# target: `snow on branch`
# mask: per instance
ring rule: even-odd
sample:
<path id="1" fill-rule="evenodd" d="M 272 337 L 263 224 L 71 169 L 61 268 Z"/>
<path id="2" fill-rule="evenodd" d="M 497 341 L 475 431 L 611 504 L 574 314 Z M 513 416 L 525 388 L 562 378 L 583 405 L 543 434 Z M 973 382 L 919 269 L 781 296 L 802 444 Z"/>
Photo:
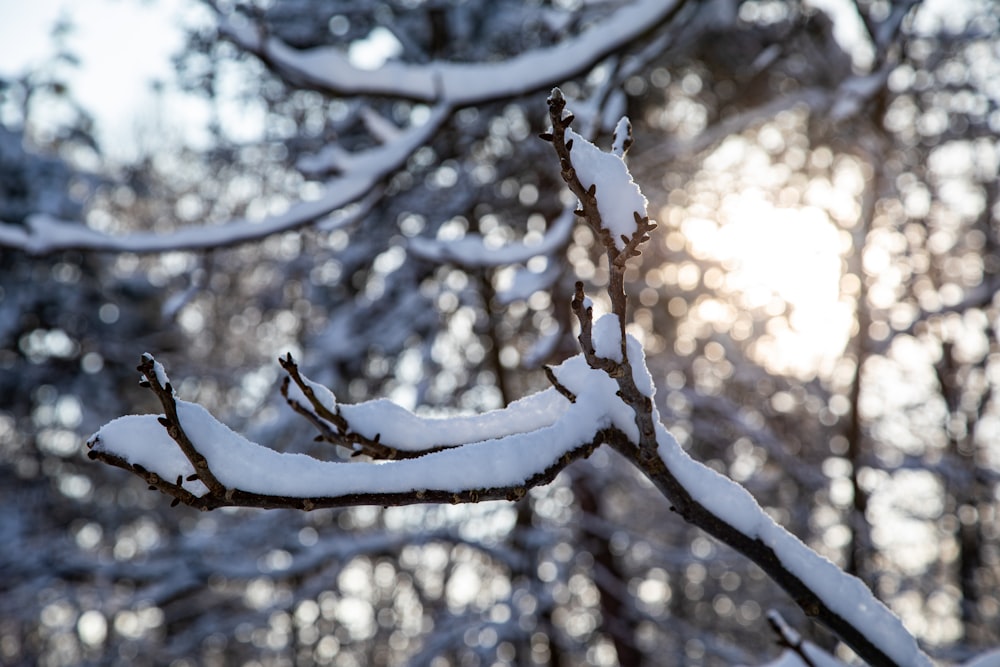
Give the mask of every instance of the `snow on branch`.
<path id="1" fill-rule="evenodd" d="M 773 610 L 768 612 L 766 617 L 769 624 L 778 637 L 778 643 L 797 657 L 805 667 L 844 667 L 842 663 L 809 642 L 803 640 L 800 634 L 793 629 L 778 612 Z"/>
<path id="2" fill-rule="evenodd" d="M 297 168 L 308 176 L 315 177 L 336 173 L 342 175 L 342 179 L 364 177 L 376 182 L 404 165 L 406 161 L 415 151 L 428 142 L 448 119 L 453 110 L 449 105 L 439 104 L 432 109 L 428 117 L 423 123 L 409 127 L 405 130 L 391 131 L 382 126 L 390 124 L 381 118 L 376 133 L 384 142 L 369 149 L 351 153 L 334 144 L 329 145 L 317 154 L 301 158 L 297 163 Z M 370 119 L 372 113 L 362 112 L 362 116 Z M 369 120 L 366 124 L 370 128 L 373 122 Z"/>
<path id="3" fill-rule="evenodd" d="M 312 157 L 299 166 L 306 172 L 320 174 L 339 173 L 325 182 L 322 195 L 316 200 L 299 202 L 284 212 L 260 220 L 236 219 L 223 224 L 182 227 L 167 233 L 137 232 L 117 235 L 98 231 L 79 222 L 59 220 L 49 215 L 35 215 L 28 219 L 26 227 L 0 221 L 0 245 L 20 249 L 32 254 L 43 255 L 68 249 L 136 253 L 141 254 L 174 251 L 218 249 L 260 240 L 275 234 L 322 222 L 326 230 L 349 226 L 364 216 L 375 202 L 379 183 L 406 163 L 411 154 L 427 142 L 450 116 L 451 108 L 439 106 L 432 110 L 426 122 L 399 133 L 389 142 L 355 154 L 327 153 Z"/>
<path id="4" fill-rule="evenodd" d="M 611 381 L 575 357 L 553 370 L 561 384 L 572 387 L 577 399 L 572 403 L 552 388 L 495 412 L 468 418 L 435 419 L 421 418 L 388 401 L 378 400 L 351 406 L 337 406 L 333 395 L 300 374 L 289 356 L 282 361 L 296 389 L 286 388 L 286 397 L 332 431 L 341 434 L 355 451 L 395 458 L 402 452 L 423 454 L 417 458 L 376 463 L 343 463 L 324 461 L 302 454 L 281 453 L 252 442 L 226 427 L 201 406 L 177 399 L 164 372 L 150 355 L 144 355 L 138 368 L 164 409 L 164 414 L 123 416 L 102 427 L 88 442 L 90 457 L 136 472 L 152 486 L 186 504 L 202 509 L 232 506 L 308 509 L 365 504 L 397 505 L 424 502 L 475 502 L 493 499 L 518 499 L 531 487 L 551 481 L 562 468 L 609 439 L 621 438 L 609 430 L 617 422 L 628 425 L 629 410 L 605 400 Z M 383 451 L 367 445 L 384 441 Z"/>
<path id="5" fill-rule="evenodd" d="M 566 109 L 566 100 L 560 88 L 554 88 L 547 100 L 552 131 L 540 134 L 542 139 L 551 142 L 560 161 L 561 177 L 581 204 L 575 214 L 586 220 L 604 246 L 607 254 L 610 278 L 608 290 L 613 312 L 617 317 L 621 356 L 625 355 L 625 332 L 627 308 L 624 280 L 626 264 L 629 259 L 640 254 L 639 246 L 647 241 L 656 224 L 647 216 L 647 201 L 633 180 L 623 158 L 632 141 L 630 125 L 625 117 L 617 125 L 612 151 L 605 153 L 569 128 L 575 116 Z M 574 297 L 574 308 L 580 321 L 584 322 Z M 586 352 L 588 343 L 582 334 L 580 340 Z M 577 284 L 577 297 L 582 293 L 582 286 Z"/>
<path id="6" fill-rule="evenodd" d="M 455 416 L 444 419 L 422 418 L 386 399 L 377 399 L 358 404 L 339 404 L 331 390 L 310 380 L 301 373 L 289 354 L 278 361 L 287 373 L 281 392 L 292 409 L 303 415 L 320 430 L 320 439 L 348 449 L 356 454 L 367 454 L 373 458 L 388 460 L 417 457 L 435 451 L 460 446 L 464 443 L 497 439 L 550 427 L 568 405 L 552 391 L 540 392 L 521 399 L 502 409 L 472 416 Z"/>
<path id="7" fill-rule="evenodd" d="M 328 190 L 320 199 L 296 204 L 283 213 L 260 220 L 236 219 L 222 225 L 184 227 L 168 233 L 137 232 L 126 234 L 109 234 L 92 228 L 79 221 L 61 220 L 47 214 L 37 214 L 28 218 L 24 226 L 0 221 L 0 246 L 16 248 L 34 255 L 43 255 L 65 250 L 81 250 L 137 253 L 141 254 L 185 250 L 217 249 L 259 240 L 274 234 L 302 227 L 327 219 L 331 228 L 347 226 L 353 223 L 370 208 L 370 203 L 353 210 L 343 210 L 337 217 L 330 219 L 330 215 L 364 197 L 375 183 L 364 184 L 356 180 L 341 184 L 346 186 Z"/>
<path id="8" fill-rule="evenodd" d="M 501 62 L 467 63 L 438 62 L 417 64 L 389 61 L 376 70 L 360 69 L 352 63 L 343 49 L 328 46 L 298 51 L 251 23 L 237 23 L 226 17 L 220 17 L 220 33 L 241 48 L 258 56 L 279 74 L 299 85 L 305 85 L 338 95 L 376 95 L 423 102 L 445 102 L 456 107 L 478 104 L 544 89 L 585 72 L 606 57 L 673 17 L 684 4 L 681 0 L 640 0 L 628 4 L 584 32 L 553 47 L 530 51 Z"/>
<path id="9" fill-rule="evenodd" d="M 408 240 L 407 247 L 409 252 L 424 259 L 435 262 L 448 262 L 465 267 L 497 267 L 523 263 L 536 256 L 549 255 L 566 244 L 570 238 L 575 220 L 572 211 L 566 211 L 552 222 L 540 242 L 531 244 L 519 243 L 508 243 L 500 247 L 489 246 L 482 235 L 471 233 L 457 239 L 443 240 L 416 236 Z"/>
<path id="10" fill-rule="evenodd" d="M 543 139 L 552 143 L 560 159 L 562 177 L 581 203 L 578 215 L 586 219 L 608 249 L 610 262 L 623 269 L 626 259 L 639 254 L 637 247 L 648 239 L 648 232 L 656 227 L 647 216 L 647 201 L 634 181 L 623 159 L 625 151 L 632 141 L 630 127 L 627 118 L 619 120 L 612 152 L 604 152 L 571 129 L 570 125 L 575 117 L 565 110 L 566 100 L 559 88 L 554 88 L 548 100 L 550 120 L 554 129 L 541 135 Z M 601 185 L 601 197 L 597 196 L 598 183 Z"/>
<path id="11" fill-rule="evenodd" d="M 90 457 L 131 471 L 178 502 L 205 510 L 226 506 L 309 509 L 363 504 L 396 505 L 435 502 L 469 502 L 522 498 L 529 488 L 551 482 L 561 469 L 606 443 L 632 463 L 660 492 L 679 516 L 755 562 L 811 617 L 831 630 L 872 666 L 928 667 L 932 664 L 896 616 L 858 579 L 842 571 L 776 523 L 743 487 L 688 456 L 663 423 L 653 400 L 655 389 L 640 342 L 624 333 L 626 298 L 622 283 L 628 258 L 635 256 L 655 225 L 637 208 L 640 196 L 623 161 L 626 125 L 621 122 L 615 152 L 603 154 L 567 129 L 573 120 L 558 89 L 548 98 L 553 130 L 545 135 L 559 158 L 563 178 L 581 203 L 580 215 L 603 236 L 610 268 L 608 290 L 614 313 L 596 319 L 582 283 L 577 283 L 571 306 L 579 324 L 581 353 L 546 371 L 552 387 L 496 411 L 471 417 L 425 419 L 382 399 L 354 405 L 341 405 L 330 391 L 306 378 L 290 356 L 280 361 L 288 376 L 281 390 L 290 406 L 317 428 L 320 440 L 372 458 L 372 462 L 332 462 L 263 447 L 234 432 L 200 406 L 177 398 L 163 368 L 147 354 L 138 368 L 164 410 L 163 415 L 132 415 L 105 424 L 88 442 Z M 627 210 L 635 224 L 622 234 L 621 245 L 611 238 L 609 218 L 622 216 Z M 619 203 L 609 208 L 601 204 L 602 197 Z M 587 163 L 601 165 L 588 172 Z"/>

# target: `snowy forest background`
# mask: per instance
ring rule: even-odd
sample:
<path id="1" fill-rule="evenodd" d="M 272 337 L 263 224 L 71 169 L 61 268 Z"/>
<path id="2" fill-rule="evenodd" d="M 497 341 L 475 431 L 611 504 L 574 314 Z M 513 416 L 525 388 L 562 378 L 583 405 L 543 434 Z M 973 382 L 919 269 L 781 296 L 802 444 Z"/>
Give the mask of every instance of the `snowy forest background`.
<path id="1" fill-rule="evenodd" d="M 535 136 L 548 128 L 544 99 L 557 84 L 571 100 L 578 130 L 607 148 L 618 116 L 630 116 L 635 140 L 628 163 L 660 226 L 627 273 L 633 335 L 644 345 L 665 423 L 693 457 L 745 485 L 769 514 L 807 544 L 868 584 L 941 664 L 961 663 L 1000 644 L 1000 359 L 996 331 L 1000 277 L 1000 8 L 991 0 L 828 3 L 722 0 L 596 2 L 274 0 L 193 4 L 172 85 L 203 98 L 211 140 L 188 141 L 167 118 L 151 119 L 133 160 L 112 159 L 72 92 L 74 60 L 67 23 L 54 30 L 52 61 L 0 84 L 0 498 L 0 664 L 312 665 L 799 665 L 767 623 L 771 609 L 811 641 L 850 665 L 853 656 L 746 559 L 682 522 L 631 466 L 604 448 L 518 502 L 302 511 L 176 509 L 139 479 L 87 459 L 87 436 L 115 416 L 161 410 L 134 370 L 143 351 L 166 363 L 178 392 L 257 441 L 334 460 L 340 455 L 285 405 L 277 390 L 278 356 L 291 351 L 307 373 L 350 402 L 383 396 L 430 414 L 489 411 L 549 385 L 541 366 L 577 353 L 569 302 L 578 278 L 595 298 L 608 273 L 589 228 L 574 224 L 552 148 Z M 307 50 L 325 47 L 346 54 L 331 67 Z M 442 62 L 471 65 L 452 77 Z"/>

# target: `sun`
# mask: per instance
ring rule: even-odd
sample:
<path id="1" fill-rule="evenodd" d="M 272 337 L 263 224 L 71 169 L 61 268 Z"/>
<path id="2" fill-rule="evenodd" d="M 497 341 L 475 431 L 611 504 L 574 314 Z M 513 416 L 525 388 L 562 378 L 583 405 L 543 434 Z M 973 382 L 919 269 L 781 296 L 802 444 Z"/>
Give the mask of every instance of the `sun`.
<path id="1" fill-rule="evenodd" d="M 716 220 L 690 218 L 680 225 L 694 257 L 720 262 L 726 269 L 723 291 L 731 298 L 738 309 L 764 314 L 767 318 L 765 329 L 752 346 L 752 354 L 772 372 L 808 377 L 829 372 L 842 353 L 849 339 L 853 316 L 850 303 L 842 297 L 843 255 L 850 247 L 850 237 L 832 222 L 826 212 L 813 206 L 787 208 L 775 206 L 761 191 L 752 189 L 741 193 L 731 193 L 724 198 Z"/>

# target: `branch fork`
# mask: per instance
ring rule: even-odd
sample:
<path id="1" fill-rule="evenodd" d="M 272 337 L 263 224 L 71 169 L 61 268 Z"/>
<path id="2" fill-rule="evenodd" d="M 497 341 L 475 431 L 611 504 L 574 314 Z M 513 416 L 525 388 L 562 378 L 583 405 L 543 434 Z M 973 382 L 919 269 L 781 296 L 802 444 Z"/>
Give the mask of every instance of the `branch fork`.
<path id="1" fill-rule="evenodd" d="M 578 198 L 580 206 L 575 215 L 585 219 L 604 247 L 608 260 L 610 277 L 608 292 L 612 305 L 612 310 L 619 320 L 622 359 L 628 360 L 625 342 L 625 327 L 627 320 L 627 303 L 624 285 L 624 276 L 627 260 L 640 254 L 640 246 L 649 240 L 649 234 L 657 225 L 642 211 L 630 211 L 635 221 L 630 235 L 620 234 L 621 248 L 613 235 L 612 229 L 620 228 L 614 221 L 606 220 L 598 203 L 597 184 L 583 185 L 573 161 L 574 138 L 566 136 L 575 116 L 566 110 L 566 100 L 560 88 L 554 88 L 547 101 L 552 130 L 539 135 L 542 139 L 551 143 L 559 159 L 561 168 L 560 174 L 572 193 Z M 616 128 L 611 155 L 623 159 L 632 142 L 631 125 L 624 117 Z M 574 312 L 583 327 L 582 313 L 574 305 Z"/>
<path id="2" fill-rule="evenodd" d="M 177 399 L 161 365 L 145 354 L 138 370 L 163 407 L 165 414 L 124 417 L 106 426 L 88 442 L 91 457 L 129 470 L 180 502 L 205 510 L 225 506 L 310 509 L 359 505 L 397 505 L 438 502 L 460 503 L 522 498 L 529 488 L 551 482 L 563 468 L 605 443 L 627 458 L 651 481 L 681 517 L 756 562 L 811 616 L 831 629 L 870 664 L 903 667 L 931 665 L 901 624 L 860 582 L 821 558 L 771 520 L 744 489 L 690 459 L 662 424 L 652 399 L 654 389 L 637 342 L 625 334 L 627 303 L 623 280 L 627 261 L 639 253 L 655 224 L 636 210 L 634 230 L 617 245 L 599 206 L 596 183 L 584 187 L 574 160 L 574 140 L 566 135 L 573 116 L 565 110 L 565 98 L 556 88 L 548 100 L 553 131 L 542 136 L 556 148 L 564 181 L 580 202 L 580 214 L 598 234 L 607 250 L 610 280 L 607 288 L 615 319 L 595 319 L 582 282 L 576 282 L 571 308 L 580 326 L 579 341 L 582 353 L 545 372 L 554 387 L 527 397 L 496 413 L 449 420 L 442 426 L 380 401 L 340 408 L 331 392 L 308 380 L 290 355 L 279 360 L 287 375 L 281 391 L 289 405 L 317 428 L 319 439 L 386 462 L 333 463 L 266 450 L 233 433 L 198 406 Z M 244 452 L 295 471 L 302 478 L 283 475 L 281 485 L 262 478 L 270 469 L 243 478 L 228 469 L 230 463 L 240 468 Z M 139 443 L 137 456 L 127 441 L 139 426 L 159 432 L 156 443 Z M 151 448 L 172 448 L 175 443 L 185 458 L 165 463 Z M 619 123 L 614 152 L 622 156 L 629 145 L 626 123 Z M 617 324 L 619 340 L 611 339 L 604 323 Z M 823 582 L 832 577 L 836 590 Z M 721 493 L 721 501 L 705 489 Z"/>
<path id="3" fill-rule="evenodd" d="M 353 457 L 365 455 L 377 460 L 398 460 L 419 457 L 446 447 L 430 448 L 415 452 L 397 448 L 383 444 L 380 432 L 370 437 L 352 430 L 348 421 L 343 415 L 339 404 L 335 404 L 332 410 L 317 396 L 315 386 L 302 375 L 297 364 L 290 353 L 278 360 L 286 375 L 281 384 L 280 391 L 290 408 L 315 426 L 319 432 L 315 439 L 348 449 Z M 307 401 L 309 405 L 304 404 L 292 392 L 293 384 Z"/>

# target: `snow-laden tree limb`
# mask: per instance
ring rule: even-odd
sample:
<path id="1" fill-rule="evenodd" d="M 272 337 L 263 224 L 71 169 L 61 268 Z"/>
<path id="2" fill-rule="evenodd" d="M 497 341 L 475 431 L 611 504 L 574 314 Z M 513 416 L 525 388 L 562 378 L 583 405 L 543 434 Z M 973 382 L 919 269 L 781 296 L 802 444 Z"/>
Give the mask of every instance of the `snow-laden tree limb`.
<path id="1" fill-rule="evenodd" d="M 88 442 L 91 457 L 129 469 L 143 476 L 150 485 L 189 505 L 203 509 L 231 506 L 308 509 L 366 504 L 397 505 L 419 502 L 468 502 L 521 498 L 528 488 L 550 482 L 569 462 L 589 454 L 597 445 L 616 437 L 609 429 L 616 418 L 626 426 L 631 413 L 621 404 L 615 412 L 601 405 L 602 395 L 612 388 L 607 377 L 590 369 L 579 356 L 569 360 L 556 369 L 561 381 L 575 389 L 578 397 L 572 404 L 553 388 L 517 402 L 502 410 L 467 418 L 429 419 L 417 416 L 388 401 L 378 400 L 351 406 L 337 404 L 332 394 L 300 375 L 289 357 L 282 362 L 297 379 L 287 389 L 288 400 L 303 409 L 324 432 L 339 433 L 344 444 L 359 452 L 400 460 L 389 463 L 339 463 L 322 461 L 305 455 L 280 453 L 253 443 L 224 426 L 200 406 L 176 398 L 161 365 L 147 354 L 138 368 L 164 408 L 164 416 L 136 415 L 119 418 L 106 425 Z"/>
<path id="2" fill-rule="evenodd" d="M 298 229 L 332 218 L 331 226 L 348 226 L 364 215 L 370 207 L 363 205 L 354 210 L 341 210 L 363 201 L 388 176 L 400 169 L 414 152 L 429 141 L 456 109 L 476 103 L 516 96 L 555 85 L 591 69 L 602 60 L 672 18 L 686 2 L 645 0 L 620 8 L 612 16 L 575 37 L 553 47 L 532 51 L 498 63 L 437 63 L 412 65 L 390 62 L 375 71 L 360 69 L 351 64 L 345 53 L 331 47 L 298 52 L 274 37 L 264 37 L 258 27 L 249 23 L 238 24 L 220 14 L 220 33 L 239 47 L 257 55 L 278 74 L 293 82 L 337 94 L 367 94 L 435 103 L 427 122 L 402 131 L 389 127 L 389 122 L 366 115 L 364 119 L 382 144 L 353 154 L 334 144 L 299 160 L 296 167 L 310 179 L 337 175 L 325 181 L 321 195 L 315 200 L 296 203 L 285 212 L 257 220 L 238 218 L 219 225 L 184 226 L 162 234 L 142 231 L 114 234 L 91 228 L 81 221 L 62 220 L 44 213 L 30 217 L 24 226 L 0 220 L 0 245 L 39 255 L 69 250 L 139 253 L 216 249 L 257 241 L 277 233 Z"/>
<path id="3" fill-rule="evenodd" d="M 425 122 L 401 132 L 389 142 L 354 154 L 342 152 L 317 156 L 303 166 L 304 170 L 339 174 L 325 182 L 320 196 L 316 200 L 298 202 L 284 212 L 258 220 L 240 218 L 218 225 L 187 226 L 163 233 L 137 232 L 122 234 L 110 234 L 91 228 L 80 222 L 60 220 L 48 215 L 34 215 L 22 226 L 0 221 L 0 245 L 20 249 L 31 254 L 42 255 L 69 249 L 145 254 L 172 251 L 218 249 L 260 240 L 277 233 L 293 230 L 321 222 L 327 229 L 348 226 L 364 216 L 374 203 L 379 185 L 388 176 L 403 166 L 408 158 L 434 135 L 451 114 L 451 108 L 439 106 L 433 109 Z"/>
<path id="4" fill-rule="evenodd" d="M 566 245 L 572 232 L 574 217 L 571 210 L 567 210 L 554 220 L 540 242 L 531 244 L 521 243 L 511 243 L 501 247 L 490 247 L 482 235 L 471 233 L 457 239 L 443 240 L 420 237 L 408 239 L 407 248 L 410 253 L 430 261 L 443 263 L 447 262 L 466 267 L 499 267 L 526 262 L 535 256 L 550 255 L 557 249 Z"/>
<path id="5" fill-rule="evenodd" d="M 289 376 L 281 389 L 288 403 L 319 430 L 319 439 L 371 457 L 375 462 L 332 463 L 301 454 L 281 453 L 250 441 L 229 429 L 201 406 L 178 399 L 162 366 L 147 354 L 138 367 L 165 413 L 122 417 L 104 426 L 88 442 L 91 457 L 132 471 L 178 502 L 206 510 L 224 506 L 315 508 L 365 504 L 392 505 L 522 498 L 529 488 L 550 482 L 565 466 L 606 443 L 637 467 L 659 490 L 679 516 L 755 562 L 789 593 L 806 614 L 829 628 L 871 665 L 922 667 L 931 665 L 900 621 L 862 583 L 816 553 L 774 521 L 742 486 L 689 457 L 663 424 L 653 399 L 655 390 L 640 343 L 624 333 L 627 306 L 623 283 L 627 259 L 636 255 L 655 225 L 646 215 L 644 202 L 623 162 L 628 123 L 620 123 L 613 151 L 606 154 L 569 129 L 572 117 L 558 88 L 548 99 L 552 130 L 544 135 L 559 156 L 562 177 L 580 202 L 580 214 L 601 238 L 609 260 L 611 313 L 597 319 L 581 282 L 577 284 L 571 307 L 579 323 L 581 353 L 548 370 L 552 387 L 490 413 L 468 417 L 425 419 L 382 399 L 354 405 L 341 404 L 330 391 L 304 377 L 290 356 L 280 362 Z"/>
<path id="6" fill-rule="evenodd" d="M 220 17 L 220 33 L 241 48 L 258 56 L 274 70 L 291 82 L 338 95 L 373 95 L 424 102 L 447 103 L 455 107 L 466 106 L 543 90 L 587 71 L 603 59 L 672 18 L 686 0 L 640 0 L 628 4 L 580 34 L 552 47 L 531 51 L 500 62 L 478 63 L 435 62 L 427 64 L 414 64 L 390 61 L 375 71 L 355 67 L 344 50 L 334 47 L 296 50 L 252 23 L 237 23 L 228 18 Z"/>
<path id="7" fill-rule="evenodd" d="M 330 393 L 301 377 L 302 385 L 314 390 L 311 397 L 295 381 L 287 395 L 333 430 L 337 421 L 319 414 L 341 415 L 348 445 L 375 454 L 351 439 L 352 432 L 399 452 L 431 451 L 419 458 L 381 463 L 331 463 L 298 454 L 283 454 L 248 441 L 213 418 L 203 407 L 174 398 L 169 380 L 150 356 L 139 367 L 163 406 L 166 414 L 121 417 L 102 428 L 90 441 L 91 457 L 130 470 L 178 501 L 204 510 L 224 506 L 315 508 L 364 504 L 394 505 L 433 502 L 466 502 L 519 498 L 531 487 L 550 482 L 563 467 L 607 443 L 647 474 L 680 515 L 755 561 L 794 597 L 807 613 L 832 629 L 873 665 L 928 665 L 900 623 L 858 580 L 845 574 L 776 524 L 742 487 L 689 458 L 659 421 L 651 400 L 639 415 L 634 408 L 653 390 L 638 342 L 629 338 L 629 373 L 616 378 L 591 366 L 583 354 L 572 358 L 552 371 L 561 386 L 573 394 L 573 402 L 552 388 L 529 397 L 503 410 L 458 420 L 420 418 L 382 399 L 352 406 L 338 405 Z M 596 330 L 614 333 L 618 327 L 599 325 Z M 599 339 L 595 350 L 614 350 Z"/>

